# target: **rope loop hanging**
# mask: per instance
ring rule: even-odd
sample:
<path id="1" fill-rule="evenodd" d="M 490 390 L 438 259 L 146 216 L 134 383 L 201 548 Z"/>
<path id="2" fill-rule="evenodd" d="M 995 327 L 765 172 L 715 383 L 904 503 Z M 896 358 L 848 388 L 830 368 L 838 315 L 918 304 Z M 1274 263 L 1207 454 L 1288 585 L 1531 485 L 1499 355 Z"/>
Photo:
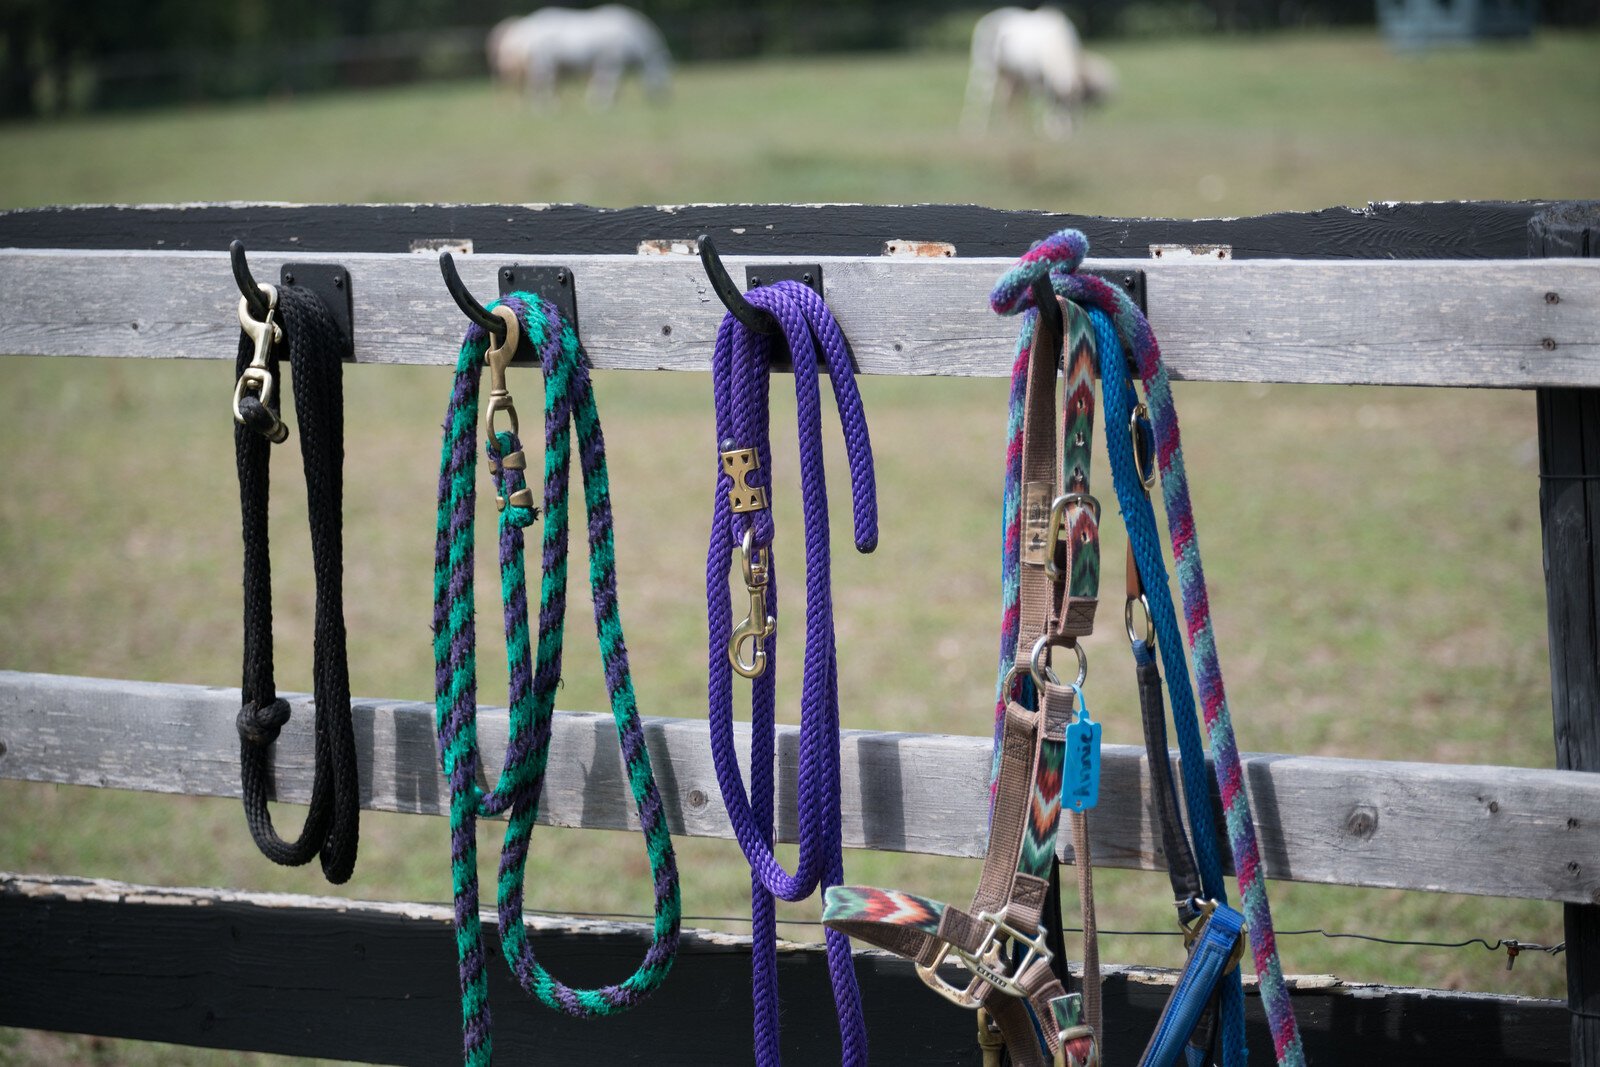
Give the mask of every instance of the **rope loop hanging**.
<path id="1" fill-rule="evenodd" d="M 458 956 L 463 1000 L 464 1060 L 474 1067 L 489 1063 L 492 1048 L 485 957 L 478 911 L 476 821 L 481 815 L 508 815 L 499 866 L 497 899 L 501 948 L 519 983 L 544 1004 L 574 1017 L 611 1015 L 634 1006 L 663 982 L 675 958 L 682 918 L 678 871 L 634 693 L 617 597 L 616 554 L 605 448 L 590 376 L 575 334 L 553 303 L 531 294 L 515 292 L 490 309 L 507 327 L 504 340 L 494 342 L 481 324 L 469 327 L 461 348 L 443 432 L 435 565 L 434 641 L 438 740 L 443 768 L 451 789 L 451 854 Z M 652 942 L 634 973 L 620 983 L 585 990 L 566 985 L 540 965 L 525 927 L 525 867 L 549 758 L 555 694 L 560 683 L 567 579 L 570 461 L 575 435 L 582 474 L 589 546 L 589 582 L 603 670 L 631 797 L 642 825 L 655 900 Z M 487 358 L 493 385 L 484 420 L 484 445 L 497 494 L 499 558 L 510 697 L 510 737 L 501 775 L 488 791 L 478 785 L 476 642 L 473 609 L 475 479 L 480 379 Z M 532 347 L 543 369 L 545 399 L 540 611 L 536 649 L 531 639 L 524 559 L 525 529 L 538 519 L 504 370 L 521 344 Z M 503 414 L 510 429 L 497 429 L 495 415 Z"/>

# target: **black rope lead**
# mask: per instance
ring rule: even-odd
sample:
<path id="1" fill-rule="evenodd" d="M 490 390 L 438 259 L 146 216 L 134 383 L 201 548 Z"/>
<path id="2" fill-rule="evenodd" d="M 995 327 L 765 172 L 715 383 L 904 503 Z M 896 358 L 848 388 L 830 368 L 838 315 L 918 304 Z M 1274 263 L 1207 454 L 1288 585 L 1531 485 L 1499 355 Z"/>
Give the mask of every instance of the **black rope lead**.
<path id="1" fill-rule="evenodd" d="M 261 852 L 275 863 L 298 867 L 318 855 L 328 881 L 342 884 L 352 875 L 358 847 L 359 798 L 342 602 L 342 474 L 343 452 L 342 342 L 337 326 L 318 298 L 301 287 L 277 287 L 276 304 L 264 328 L 259 318 L 242 330 L 235 373 L 241 382 L 235 398 L 235 436 L 244 547 L 243 705 L 238 715 L 243 801 L 250 832 Z M 276 694 L 273 666 L 271 578 L 268 536 L 269 465 L 271 446 L 286 437 L 271 388 L 279 378 L 279 351 L 287 347 L 307 493 L 315 585 L 313 684 L 315 703 L 315 765 L 309 810 L 298 840 L 286 842 L 274 828 L 268 805 L 271 783 L 270 750 L 291 710 Z"/>

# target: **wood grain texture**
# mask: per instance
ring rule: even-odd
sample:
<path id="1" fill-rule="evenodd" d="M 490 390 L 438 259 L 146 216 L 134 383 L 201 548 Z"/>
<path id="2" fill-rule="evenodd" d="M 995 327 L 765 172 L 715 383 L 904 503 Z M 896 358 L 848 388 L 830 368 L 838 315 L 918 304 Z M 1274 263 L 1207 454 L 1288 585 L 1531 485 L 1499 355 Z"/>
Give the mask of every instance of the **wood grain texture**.
<path id="1" fill-rule="evenodd" d="M 1581 902 L 1594 901 L 1600 891 L 1600 776 L 1560 771 L 1246 754 L 1243 765 L 1268 877 L 1301 881 Z M 0 671 L 0 777 L 165 793 L 238 797 L 237 690 Z M 973 857 L 986 846 L 988 738 L 845 731 L 842 744 L 843 836 L 849 847 Z M 438 771 L 432 705 L 359 699 L 354 721 L 364 807 L 443 815 L 449 802 Z M 624 830 L 635 826 L 610 716 L 565 711 L 557 715 L 541 820 L 563 826 Z M 702 719 L 646 718 L 646 738 L 673 834 L 730 838 Z M 1163 864 L 1142 747 L 1113 745 L 1104 749 L 1101 803 L 1091 823 L 1096 864 L 1158 870 Z M 295 713 L 274 750 L 276 797 L 303 804 L 310 795 L 312 714 L 307 696 L 288 695 Z M 778 728 L 779 837 L 794 841 L 798 733 L 794 727 Z M 479 716 L 485 767 L 501 765 L 507 726 L 503 709 L 484 709 Z M 748 730 L 738 730 L 741 759 L 748 761 Z M 1063 833 L 1057 849 L 1070 862 L 1070 837 Z"/>
<path id="2" fill-rule="evenodd" d="M 1172 375 L 1188 380 L 1515 387 L 1600 386 L 1600 261 L 1147 261 L 1149 315 Z M 0 352 L 17 354 L 232 359 L 236 346 L 238 297 L 224 255 L 217 253 L 0 250 Z M 870 374 L 988 376 L 1008 375 L 1015 323 L 990 313 L 986 296 L 1008 259 L 900 259 L 876 257 L 822 258 L 828 299 L 850 339 L 860 371 Z M 460 257 L 461 272 L 470 289 L 484 299 L 496 293 L 495 270 L 511 262 L 568 266 L 575 274 L 584 345 L 596 368 L 706 370 L 722 311 L 696 260 L 688 256 L 474 257 Z M 449 300 L 432 255 L 338 254 L 353 278 L 357 361 L 452 365 L 466 321 Z M 304 255 L 261 251 L 250 256 L 256 275 L 274 278 L 281 263 Z M 729 269 L 773 261 L 729 256 Z"/>
<path id="3" fill-rule="evenodd" d="M 1600 480 L 1600 388 L 1539 389 L 1537 399 L 1540 458 L 1540 504 L 1546 580 L 1554 730 L 1557 767 L 1592 772 L 1600 771 Z M 1600 905 L 1571 903 L 1565 908 L 1568 1002 L 1572 1012 L 1572 1062 L 1578 1067 L 1600 1067 Z M 1529 255 L 1590 258 L 1600 252 L 1600 205 L 1565 205 L 1534 216 L 1529 223 Z"/>
<path id="4" fill-rule="evenodd" d="M 0 875 L 0 1023 L 212 1047 L 411 1065 L 450 1063 L 458 1056 L 459 1005 L 448 907 L 127 885 L 118 882 Z M 746 1062 L 751 1036 L 748 939 L 687 929 L 672 975 L 639 1009 L 606 1020 L 572 1020 L 545 1009 L 516 988 L 502 964 L 493 913 L 484 913 L 496 1050 L 503 1061 L 572 1064 L 648 1062 L 668 1066 Z M 1543 1067 L 1566 1063 L 1566 1010 L 1559 1001 L 1337 983 L 1329 978 L 1290 979 L 1287 984 L 1311 1062 L 1456 1067 L 1464 1063 Z M 973 1015 L 928 992 L 906 961 L 872 950 L 855 956 L 874 1066 L 969 1067 L 977 1062 Z M 838 1051 L 825 959 L 818 945 L 784 944 L 777 958 L 785 1013 L 782 1054 L 795 1065 L 837 1062 Z M 590 984 L 628 971 L 649 942 L 647 926 L 547 918 L 530 922 L 539 958 L 567 980 Z M 1171 989 L 1174 972 L 1105 967 L 1106 1067 L 1133 1067 Z M 1252 1065 L 1270 1065 L 1272 1046 L 1259 1001 L 1247 979 L 1247 1031 Z"/>
<path id="5" fill-rule="evenodd" d="M 1384 203 L 1226 219 L 1125 219 L 956 205 L 681 205 L 608 209 L 574 205 L 301 205 L 248 203 L 48 207 L 0 212 L 0 247 L 224 250 L 238 237 L 251 249 L 296 248 L 306 252 L 409 252 L 420 242 L 470 241 L 479 252 L 530 254 L 633 254 L 641 242 L 681 240 L 709 232 L 726 254 L 875 256 L 893 239 L 952 243 L 958 256 L 1015 257 L 1041 237 L 1069 225 L 1086 233 L 1097 256 L 1148 259 L 1150 245 L 1229 245 L 1234 258 L 1384 259 L 1522 258 L 1526 253 L 1525 230 L 1530 216 L 1548 206 L 1543 202 L 1490 202 Z"/>

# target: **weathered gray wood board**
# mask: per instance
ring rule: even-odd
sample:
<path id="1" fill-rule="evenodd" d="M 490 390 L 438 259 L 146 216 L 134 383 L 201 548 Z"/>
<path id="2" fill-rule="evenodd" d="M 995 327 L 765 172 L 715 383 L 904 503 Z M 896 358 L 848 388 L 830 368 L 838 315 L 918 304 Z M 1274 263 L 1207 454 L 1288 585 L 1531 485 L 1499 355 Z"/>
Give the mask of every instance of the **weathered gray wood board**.
<path id="1" fill-rule="evenodd" d="M 1549 770 L 1441 765 L 1256 754 L 1245 756 L 1244 767 L 1268 876 L 1301 881 L 1583 902 L 1596 900 L 1600 888 L 1600 776 Z M 190 795 L 238 796 L 237 690 L 0 671 L 0 777 Z M 986 842 L 988 738 L 846 731 L 842 747 L 843 834 L 848 846 L 961 856 L 980 856 Z M 449 804 L 436 763 L 432 705 L 360 699 L 354 714 L 365 807 L 442 815 Z M 634 824 L 610 717 L 588 713 L 558 713 L 541 819 L 556 825 L 622 830 Z M 673 832 L 692 836 L 731 837 L 716 783 L 703 719 L 646 719 L 647 740 Z M 1106 746 L 1101 803 L 1091 824 L 1097 864 L 1154 870 L 1162 864 L 1141 748 Z M 312 710 L 305 696 L 289 696 L 295 714 L 275 748 L 277 797 L 304 803 L 310 792 Z M 780 726 L 778 738 L 779 837 L 793 841 L 798 731 Z M 498 767 L 504 755 L 505 711 L 485 708 L 479 718 L 486 767 Z M 748 758 L 748 731 L 739 731 L 741 751 Z"/>
<path id="2" fill-rule="evenodd" d="M 142 886 L 105 881 L 0 874 L 0 958 L 12 964 L 0 969 L 0 1023 L 232 1049 L 430 1066 L 458 1058 L 460 1011 L 449 907 L 297 896 Z M 493 910 L 483 913 L 496 1056 L 511 1062 L 570 1064 L 638 1062 L 687 1067 L 747 1060 L 752 1023 L 749 938 L 685 929 L 671 977 L 637 1009 L 600 1022 L 572 1019 L 542 1007 L 516 987 L 501 957 Z M 1550 1067 L 1566 1062 L 1566 1013 L 1559 1001 L 1341 983 L 1327 976 L 1288 976 L 1287 985 L 1311 1062 L 1453 1067 L 1463 1063 Z M 977 1062 L 972 1013 L 936 997 L 915 978 L 909 960 L 862 950 L 855 959 L 874 1067 L 970 1067 Z M 648 943 L 648 928 L 637 924 L 529 917 L 540 960 L 566 981 L 591 986 L 629 972 Z M 784 943 L 777 959 L 785 1012 L 784 1061 L 814 1065 L 838 1061 L 838 1046 L 825 958 L 820 946 Z M 1173 986 L 1173 971 L 1104 966 L 1105 1067 L 1133 1067 Z M 1272 1064 L 1272 1044 L 1259 999 L 1247 979 L 1246 1014 L 1251 1066 Z"/>
<path id="3" fill-rule="evenodd" d="M 1522 387 L 1600 385 L 1600 263 L 1580 260 L 1507 261 L 1293 261 L 1168 262 L 1138 261 L 1148 273 L 1150 317 L 1173 375 L 1192 380 Z M 0 352 L 16 354 L 204 358 L 234 358 L 237 296 L 225 253 L 114 252 L 0 249 Z M 861 371 L 872 374 L 992 376 L 1009 374 L 1015 324 L 990 313 L 986 295 L 1007 259 L 822 258 L 827 296 L 852 343 Z M 496 295 L 495 270 L 511 262 L 563 264 L 575 273 L 583 343 L 597 368 L 706 370 L 721 309 L 694 256 L 484 256 L 460 257 L 461 275 L 481 300 Z M 431 255 L 349 254 L 337 256 L 353 276 L 357 360 L 387 363 L 450 364 L 466 322 L 450 301 Z M 250 256 L 256 277 L 270 281 L 285 260 L 312 258 L 302 253 L 258 252 Z M 744 264 L 785 260 L 727 257 L 735 278 Z M 1103 261 L 1126 269 L 1134 261 Z"/>

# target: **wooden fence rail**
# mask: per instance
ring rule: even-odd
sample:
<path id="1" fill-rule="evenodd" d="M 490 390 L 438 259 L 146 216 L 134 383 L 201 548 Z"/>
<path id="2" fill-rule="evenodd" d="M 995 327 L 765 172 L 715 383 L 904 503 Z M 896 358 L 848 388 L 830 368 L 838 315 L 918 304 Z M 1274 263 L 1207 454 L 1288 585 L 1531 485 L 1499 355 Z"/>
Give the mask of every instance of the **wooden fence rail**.
<path id="1" fill-rule="evenodd" d="M 1245 753 L 1243 767 L 1268 877 L 1297 881 L 1592 903 L 1600 899 L 1600 833 L 1600 775 L 1565 771 Z M 0 777 L 201 796 L 239 796 L 237 717 L 239 690 L 0 671 Z M 989 738 L 845 730 L 841 771 L 844 839 L 848 847 L 974 857 L 985 851 Z M 449 803 L 439 776 L 432 704 L 358 699 L 353 708 L 364 806 L 378 810 L 446 815 Z M 540 820 L 555 825 L 596 829 L 636 829 L 610 715 L 558 711 Z M 646 718 L 646 738 L 673 834 L 732 838 L 718 791 L 704 719 Z M 1099 866 L 1165 869 L 1143 747 L 1108 744 L 1103 751 L 1102 802 L 1092 823 L 1092 851 Z M 302 804 L 310 800 L 313 714 L 308 696 L 288 695 L 295 713 L 274 750 L 275 797 Z M 794 839 L 798 729 L 778 727 L 779 838 Z M 500 766 L 508 722 L 503 708 L 480 711 L 484 766 Z M 736 727 L 742 765 L 749 766 L 748 727 Z M 1070 835 L 1062 830 L 1057 852 L 1071 861 Z"/>
<path id="2" fill-rule="evenodd" d="M 430 253 L 453 245 L 467 285 L 487 299 L 503 265 L 561 265 L 573 270 L 583 343 L 597 369 L 705 370 L 721 309 L 688 249 L 699 232 L 715 235 L 737 280 L 746 264 L 815 262 L 864 374 L 991 376 L 1008 374 L 1014 325 L 989 314 L 983 295 L 1020 246 L 1065 224 L 1086 230 L 1103 270 L 1145 271 L 1149 313 L 1173 376 L 1194 380 L 1531 388 L 1539 390 L 1542 493 L 1560 760 L 1570 771 L 1246 754 L 1243 769 L 1270 878 L 1547 900 L 1568 904 L 1568 1003 L 1364 986 L 1304 976 L 1291 982 L 1307 1049 L 1317 1062 L 1600 1064 L 1600 777 L 1595 685 L 1599 494 L 1600 280 L 1600 205 L 1396 204 L 1226 220 L 1111 220 L 957 207 L 707 205 L 603 210 L 566 205 L 185 205 L 0 211 L 0 353 L 148 358 L 232 359 L 236 299 L 224 249 L 238 235 L 263 281 L 285 262 L 340 262 L 353 278 L 357 362 L 447 364 L 463 327 Z M 446 1062 L 456 1054 L 458 1013 L 447 909 L 0 873 L 0 1023 L 213 1046 L 410 1064 Z M 0 778 L 203 796 L 238 796 L 237 690 L 0 671 Z M 603 1033 L 496 992 L 501 1045 L 561 1062 L 737 1063 L 749 1053 L 748 943 L 736 937 L 688 931 L 673 982 Z M 843 740 L 844 839 L 852 847 L 971 857 L 982 854 L 989 739 L 849 730 Z M 363 698 L 354 705 L 364 807 L 425 814 L 445 811 L 430 704 Z M 973 1063 L 972 1017 L 926 994 L 903 961 L 866 951 L 858 959 L 870 1024 L 905 1039 L 875 1050 L 874 1063 Z M 632 824 L 610 717 L 560 711 L 541 819 L 560 826 L 617 829 Z M 731 837 L 711 766 L 704 719 L 648 718 L 645 731 L 673 833 Z M 1143 750 L 1108 745 L 1093 839 L 1097 863 L 1142 870 L 1163 866 Z M 648 936 L 634 925 L 537 920 L 543 957 L 580 982 L 634 960 Z M 1124 967 L 1107 974 L 1108 1067 L 1134 1062 L 1173 976 Z M 309 699 L 290 695 L 296 712 L 273 755 L 276 797 L 303 803 L 310 793 Z M 831 1014 L 816 947 L 787 947 L 784 1009 L 797 1019 Z M 779 837 L 793 840 L 797 731 L 778 728 Z M 792 1062 L 823 1062 L 835 1048 L 827 1027 L 788 1026 L 783 1036 Z M 505 711 L 483 710 L 485 766 L 502 758 Z M 887 255 L 898 239 L 947 242 L 950 259 Z M 1270 1063 L 1270 1042 L 1252 996 L 1252 1062 Z"/>

